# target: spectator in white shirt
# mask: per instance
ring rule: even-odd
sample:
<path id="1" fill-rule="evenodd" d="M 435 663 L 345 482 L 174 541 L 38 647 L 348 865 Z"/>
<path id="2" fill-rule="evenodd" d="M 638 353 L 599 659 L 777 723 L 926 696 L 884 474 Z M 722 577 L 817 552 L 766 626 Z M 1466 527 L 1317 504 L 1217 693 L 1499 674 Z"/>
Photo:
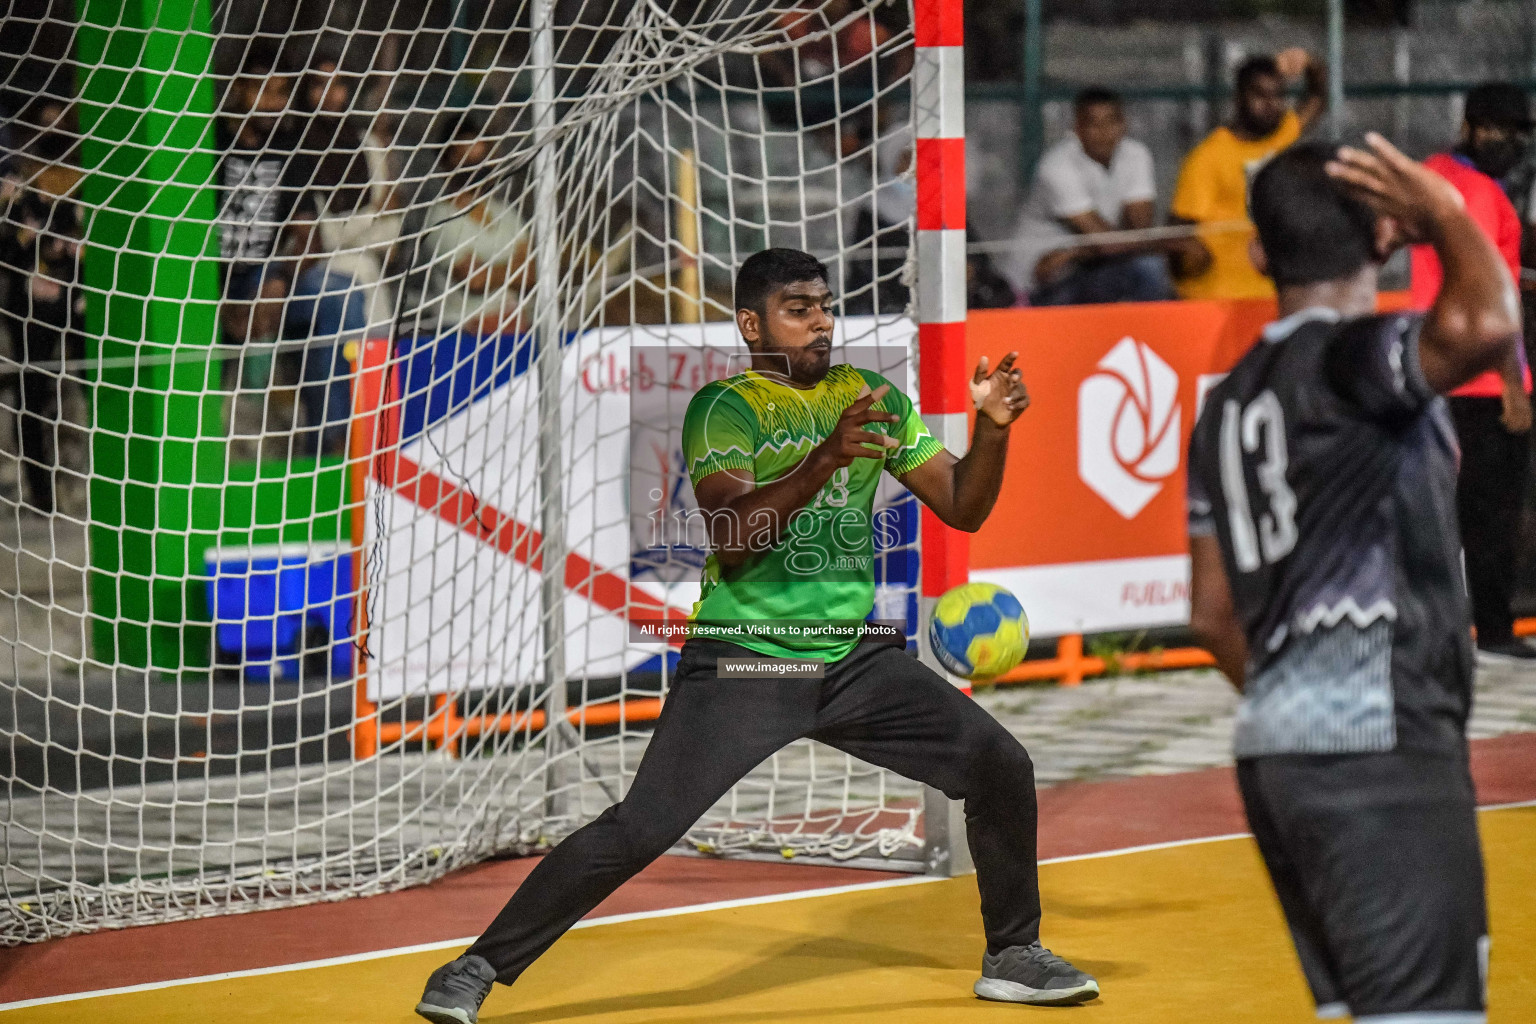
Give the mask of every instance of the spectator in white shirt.
<path id="1" fill-rule="evenodd" d="M 1074 99 L 1075 131 L 1043 156 L 1023 218 L 1011 270 L 1033 305 L 1057 305 L 1173 299 L 1175 295 L 1166 257 L 1174 243 L 1163 241 L 1110 241 L 1097 244 L 1072 237 L 1154 226 L 1156 186 L 1151 152 L 1142 142 L 1126 138 L 1126 123 L 1121 97 L 1105 88 L 1087 88 Z"/>

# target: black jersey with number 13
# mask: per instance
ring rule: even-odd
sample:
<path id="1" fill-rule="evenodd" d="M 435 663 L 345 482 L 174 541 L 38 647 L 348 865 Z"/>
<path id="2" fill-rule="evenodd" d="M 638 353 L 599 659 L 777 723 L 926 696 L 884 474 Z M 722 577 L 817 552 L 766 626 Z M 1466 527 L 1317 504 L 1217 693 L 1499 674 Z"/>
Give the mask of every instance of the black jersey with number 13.
<path id="1" fill-rule="evenodd" d="M 1209 391 L 1190 442 L 1188 487 L 1191 534 L 1217 536 L 1236 609 L 1246 633 L 1251 655 L 1235 735 L 1235 755 L 1354 753 L 1398 749 L 1450 754 L 1461 750 L 1471 698 L 1470 610 L 1463 583 L 1455 504 L 1457 447 L 1445 404 L 1425 382 L 1418 358 L 1419 316 L 1395 313 L 1342 320 L 1332 309 L 1312 308 L 1271 324 L 1231 373 Z"/>

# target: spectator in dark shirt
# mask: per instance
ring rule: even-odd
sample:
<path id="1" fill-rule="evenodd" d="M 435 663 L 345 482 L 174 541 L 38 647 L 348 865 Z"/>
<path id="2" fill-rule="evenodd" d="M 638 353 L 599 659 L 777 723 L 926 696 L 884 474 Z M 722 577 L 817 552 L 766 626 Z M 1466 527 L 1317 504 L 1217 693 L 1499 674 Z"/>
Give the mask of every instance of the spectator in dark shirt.
<path id="1" fill-rule="evenodd" d="M 1019 304 L 1019 298 L 1008 281 L 995 267 L 989 255 L 985 253 L 969 253 L 966 259 L 966 274 L 967 308 L 974 309 L 1007 308 Z"/>
<path id="2" fill-rule="evenodd" d="M 72 159 L 73 141 L 67 106 L 51 98 L 38 102 L 28 114 L 37 131 L 23 156 L 0 231 L 0 261 L 7 270 L 7 307 L 10 330 L 20 350 L 18 441 L 28 505 L 42 514 L 54 513 L 59 454 L 62 360 L 83 355 L 80 333 L 84 310 L 78 279 L 82 227 L 75 195 L 81 176 Z"/>
<path id="3" fill-rule="evenodd" d="M 892 6 L 880 6 L 855 16 L 855 6 L 847 0 L 802 0 L 780 14 L 777 24 L 790 46 L 766 51 L 759 57 L 766 81 L 780 88 L 768 94 L 766 110 L 779 124 L 804 129 L 817 129 L 812 135 L 831 152 L 850 157 L 870 139 L 874 110 L 861 99 L 907 76 L 912 66 L 911 48 L 892 44 L 899 36 L 906 18 Z"/>
<path id="4" fill-rule="evenodd" d="M 0 107 L 0 181 L 14 180 L 15 164 L 18 156 L 16 139 L 12 123 L 12 111 L 7 107 Z M 12 196 L 8 193 L 0 197 L 0 202 L 8 202 Z"/>
<path id="5" fill-rule="evenodd" d="M 317 163 L 336 151 L 359 151 L 364 148 L 367 131 L 367 120 L 353 112 L 353 85 L 351 77 L 341 72 L 333 58 L 321 58 L 303 77 L 297 99 L 304 118 L 298 149 L 303 156 L 303 167 L 312 170 L 317 170 Z"/>
<path id="6" fill-rule="evenodd" d="M 1530 456 L 1532 413 L 1530 374 L 1521 345 L 1512 350 L 1502 366 L 1471 379 L 1450 393 L 1447 400 L 1460 445 L 1457 500 L 1467 586 L 1471 598 L 1480 660 L 1536 662 L 1536 650 L 1513 635 L 1513 606 L 1522 514 Z M 1498 182 L 1518 164 L 1534 124 L 1525 90 L 1509 83 L 1485 83 L 1467 94 L 1459 144 L 1452 152 L 1430 155 L 1424 165 L 1450 182 L 1461 195 L 1467 212 L 1499 251 L 1511 274 L 1518 280 L 1520 269 L 1521 227 L 1518 214 Z M 1441 289 L 1443 268 L 1432 247 L 1421 244 L 1412 248 L 1411 299 L 1414 309 L 1430 309 Z"/>
<path id="7" fill-rule="evenodd" d="M 351 379 L 355 343 L 374 333 L 387 333 L 393 318 L 392 283 L 382 280 L 382 269 L 400 232 L 399 196 L 389 175 L 387 146 L 369 117 L 354 110 L 355 77 L 341 70 L 334 56 L 319 56 L 303 79 L 297 97 L 306 117 L 296 165 L 312 174 L 309 186 L 292 213 L 288 241 L 297 261 L 283 323 L 283 335 L 286 341 L 306 343 L 297 354 L 298 399 L 303 415 L 299 447 L 308 454 L 331 455 L 344 453 L 351 408 Z"/>
<path id="8" fill-rule="evenodd" d="M 849 238 L 849 260 L 844 286 L 844 311 L 850 315 L 903 312 L 909 302 L 909 288 L 901 279 L 911 235 L 909 230 L 916 211 L 916 191 L 914 174 L 915 147 L 908 133 L 892 132 L 879 139 L 874 146 L 876 181 L 871 194 L 856 206 L 852 233 Z"/>
<path id="9" fill-rule="evenodd" d="M 276 72 L 274 62 L 267 56 L 255 55 L 231 88 L 225 116 L 220 122 L 222 157 L 218 173 L 220 200 L 218 219 L 225 278 L 222 320 L 225 343 L 275 340 L 281 327 L 281 305 L 290 288 L 290 270 L 278 259 L 284 232 L 301 192 L 309 186 L 315 159 L 298 152 L 300 137 L 287 113 L 292 89 L 289 76 Z"/>

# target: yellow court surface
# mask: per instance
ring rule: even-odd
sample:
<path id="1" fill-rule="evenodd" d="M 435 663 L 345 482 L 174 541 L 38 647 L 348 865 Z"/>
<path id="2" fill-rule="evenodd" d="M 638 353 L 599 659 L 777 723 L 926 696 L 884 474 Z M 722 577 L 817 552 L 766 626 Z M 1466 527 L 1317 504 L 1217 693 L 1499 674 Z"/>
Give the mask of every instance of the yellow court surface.
<path id="1" fill-rule="evenodd" d="M 1297 1022 L 1313 1019 L 1312 1008 L 1252 840 L 1242 837 L 1045 864 L 1040 875 L 1046 910 L 1044 942 L 1101 979 L 1102 998 L 1078 1009 L 1029 1008 L 980 1002 L 970 994 L 983 946 L 974 877 L 891 886 L 823 896 L 599 924 L 573 931 L 532 968 L 515 988 L 496 988 L 480 1016 L 485 1024 L 528 1024 L 557 1021 L 747 1024 L 775 1021 L 835 1021 L 841 1024 L 1039 1019 L 1058 1014 L 1073 1021 L 1190 1024 Z M 428 971 L 455 954 L 446 949 L 16 1008 L 0 1015 L 3 1024 L 118 1024 L 320 1022 L 327 1024 L 407 1024 Z M 1490 1020 L 1502 1024 L 1529 1022 L 1536 1003 L 1536 807 L 1518 807 L 1482 813 L 1493 935 Z"/>

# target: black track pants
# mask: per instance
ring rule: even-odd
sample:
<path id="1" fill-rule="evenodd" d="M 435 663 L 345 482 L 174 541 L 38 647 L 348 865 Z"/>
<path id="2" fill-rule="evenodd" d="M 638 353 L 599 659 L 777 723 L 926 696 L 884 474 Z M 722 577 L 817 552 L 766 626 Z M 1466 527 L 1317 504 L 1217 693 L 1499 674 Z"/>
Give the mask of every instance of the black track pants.
<path id="1" fill-rule="evenodd" d="M 1501 425 L 1502 399 L 1489 397 L 1452 397 L 1449 402 L 1462 452 L 1458 481 L 1458 511 L 1463 542 L 1468 587 L 1480 645 L 1511 641 L 1514 619 L 1511 604 L 1515 589 L 1520 552 L 1522 509 L 1529 458 L 1529 434 L 1511 434 Z"/>
<path id="2" fill-rule="evenodd" d="M 717 800 L 754 767 L 793 740 L 806 736 L 964 800 L 968 839 L 977 871 L 985 933 L 991 951 L 1038 940 L 1040 917 L 1036 856 L 1037 807 L 1032 763 L 1022 745 L 984 709 L 899 648 L 867 643 L 826 668 L 824 679 L 721 679 L 715 672 L 719 657 L 757 657 L 752 652 L 721 641 L 688 641 L 657 726 L 626 797 L 560 843 L 538 864 L 469 952 L 486 958 L 508 985 L 567 930 L 628 879 L 673 846 Z"/>
<path id="3" fill-rule="evenodd" d="M 1236 772 L 1249 821 L 1288 922 L 1301 965 L 1318 1006 L 1361 1022 L 1375 1019 L 1451 1023 L 1483 1019 L 1488 935 L 1483 870 L 1472 783 L 1466 756 L 1440 757 L 1396 751 L 1376 754 L 1271 756 L 1240 760 Z"/>

